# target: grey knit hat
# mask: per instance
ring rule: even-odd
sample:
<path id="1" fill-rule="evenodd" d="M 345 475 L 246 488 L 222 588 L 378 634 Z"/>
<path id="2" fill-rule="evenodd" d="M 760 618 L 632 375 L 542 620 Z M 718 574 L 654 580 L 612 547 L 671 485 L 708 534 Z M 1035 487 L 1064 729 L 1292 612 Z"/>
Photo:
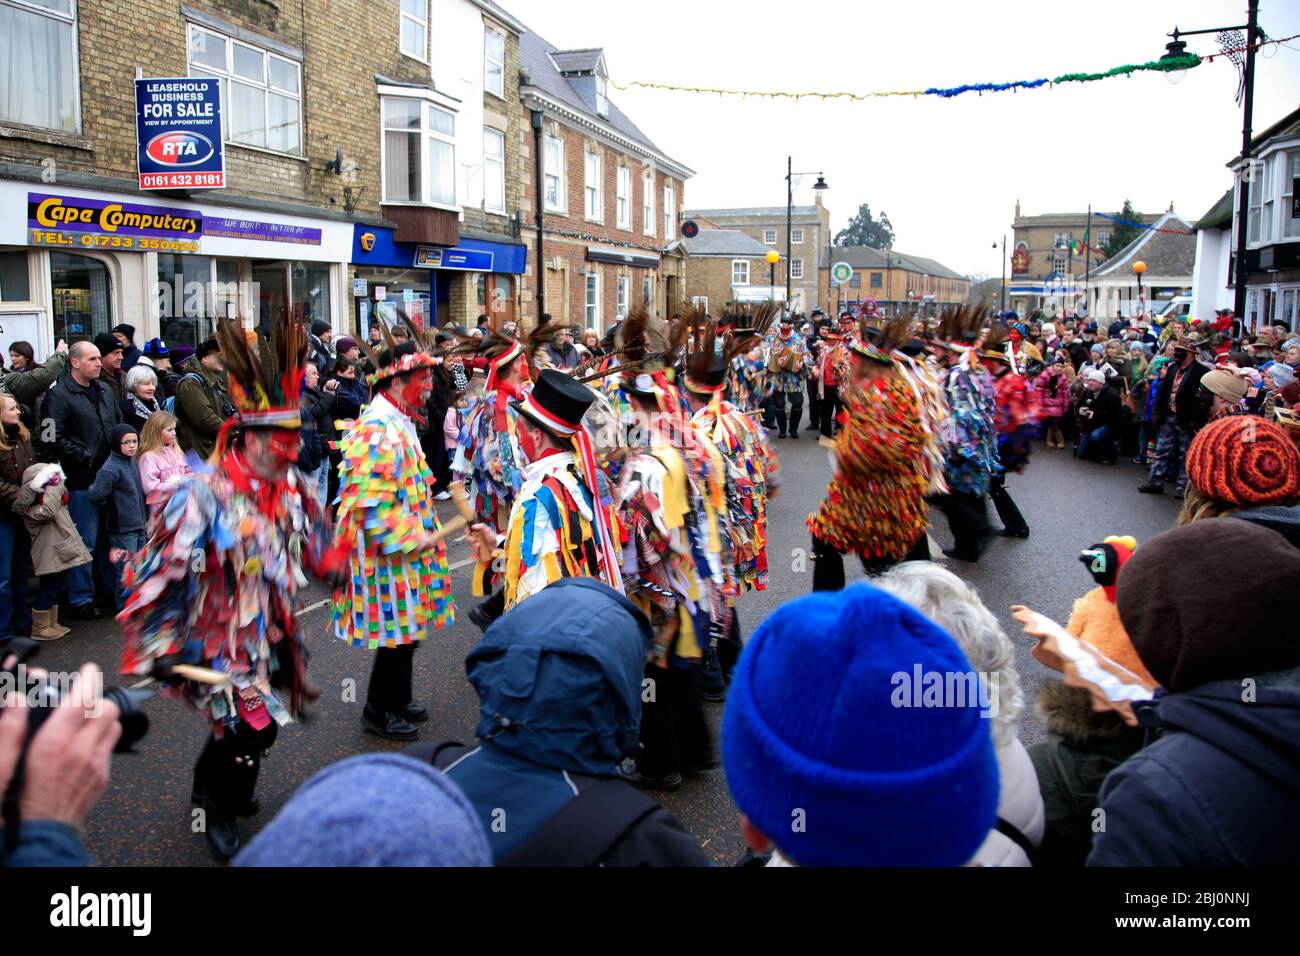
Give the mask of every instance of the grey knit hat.
<path id="1" fill-rule="evenodd" d="M 248 845 L 234 861 L 235 866 L 364 867 L 480 867 L 493 865 L 483 826 L 465 796 L 451 780 L 429 764 L 400 754 L 368 754 L 349 758 L 326 767 L 302 784 L 275 818 Z"/>

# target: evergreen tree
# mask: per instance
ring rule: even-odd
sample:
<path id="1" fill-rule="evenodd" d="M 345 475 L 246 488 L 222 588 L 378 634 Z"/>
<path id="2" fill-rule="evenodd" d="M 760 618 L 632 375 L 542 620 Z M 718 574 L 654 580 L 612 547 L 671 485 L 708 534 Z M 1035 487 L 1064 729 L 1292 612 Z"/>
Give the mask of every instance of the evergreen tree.
<path id="1" fill-rule="evenodd" d="M 835 246 L 869 246 L 881 249 L 891 247 L 894 239 L 892 226 L 886 213 L 882 212 L 878 220 L 873 217 L 869 204 L 863 203 L 857 213 L 849 222 L 846 227 L 837 234 L 834 240 Z"/>
<path id="2" fill-rule="evenodd" d="M 1104 250 L 1107 258 L 1112 257 L 1141 234 L 1143 230 L 1138 227 L 1118 222 L 1111 224 L 1113 229 L 1110 235 L 1109 241 Z M 1126 199 L 1120 212 L 1115 214 L 1116 218 L 1132 222 L 1139 222 L 1138 215 L 1135 211 L 1130 200 Z"/>

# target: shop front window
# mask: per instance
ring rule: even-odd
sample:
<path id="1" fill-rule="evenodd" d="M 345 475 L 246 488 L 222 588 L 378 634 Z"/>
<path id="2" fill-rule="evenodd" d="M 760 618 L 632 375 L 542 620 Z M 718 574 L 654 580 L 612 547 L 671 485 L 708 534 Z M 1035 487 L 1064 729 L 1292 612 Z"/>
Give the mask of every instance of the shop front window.
<path id="1" fill-rule="evenodd" d="M 280 261 L 254 261 L 252 268 L 252 279 L 258 302 L 258 329 L 269 338 L 274 328 L 286 322 L 289 316 L 289 292 L 288 275 L 285 262 Z"/>
<path id="2" fill-rule="evenodd" d="M 97 260 L 80 255 L 52 252 L 50 257 L 54 336 L 55 340 L 63 339 L 70 342 L 93 339 L 95 335 L 111 331 L 112 325 L 112 284 L 107 267 Z"/>
<path id="3" fill-rule="evenodd" d="M 159 253 L 156 293 L 161 336 L 170 347 L 174 344 L 187 344 L 196 346 L 213 334 L 213 319 L 210 285 L 212 278 L 212 261 L 208 256 Z"/>
<path id="4" fill-rule="evenodd" d="M 408 321 L 418 329 L 427 328 L 433 314 L 432 287 L 432 269 L 411 269 L 359 268 L 354 271 L 354 278 L 366 280 L 366 296 L 356 298 L 357 322 L 360 335 L 367 336 L 371 326 L 380 321 L 388 329 Z"/>
<path id="5" fill-rule="evenodd" d="M 330 281 L 331 269 L 328 263 L 296 262 L 292 264 L 292 303 L 295 317 L 309 326 L 313 322 L 320 320 L 332 322 L 330 303 Z"/>
<path id="6" fill-rule="evenodd" d="M 26 250 L 0 252 L 0 302 L 23 302 L 30 301 L 30 293 L 28 273 L 28 254 Z"/>

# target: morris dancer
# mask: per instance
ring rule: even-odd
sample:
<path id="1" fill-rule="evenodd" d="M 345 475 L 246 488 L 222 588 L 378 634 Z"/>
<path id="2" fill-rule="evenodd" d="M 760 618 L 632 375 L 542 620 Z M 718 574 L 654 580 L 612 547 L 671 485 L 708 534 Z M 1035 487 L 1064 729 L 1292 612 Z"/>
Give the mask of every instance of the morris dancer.
<path id="1" fill-rule="evenodd" d="M 428 719 L 427 709 L 412 700 L 412 669 L 415 646 L 425 638 L 428 625 L 438 629 L 451 625 L 454 615 L 445 548 L 433 504 L 434 479 L 426 461 L 416 429 L 431 390 L 435 359 L 408 340 L 379 354 L 377 371 L 368 377 L 375 397 L 340 443 L 342 455 L 336 541 L 350 554 L 346 583 L 334 592 L 332 632 L 340 640 L 376 651 L 362 722 L 366 730 L 390 739 L 413 740 L 419 735 L 414 723 Z"/>
<path id="2" fill-rule="evenodd" d="M 631 404 L 634 423 L 629 440 L 631 450 L 620 471 L 618 496 L 624 545 L 622 564 L 626 593 L 649 616 L 655 635 L 645 673 L 655 691 L 643 708 L 640 751 L 634 760 L 624 766 L 623 777 L 637 787 L 672 790 L 680 787 L 683 774 L 717 766 L 698 693 L 697 679 L 711 633 L 725 615 L 719 513 L 725 508 L 724 467 L 719 452 L 686 426 L 677 391 L 662 370 L 623 376 L 622 388 Z"/>
<path id="3" fill-rule="evenodd" d="M 925 458 L 926 437 L 915 392 L 898 370 L 891 352 L 908 339 L 908 319 L 895 319 L 879 331 L 862 325 L 859 336 L 850 342 L 851 363 L 847 386 L 840 396 L 845 408 L 834 444 L 836 469 L 823 504 L 806 522 L 813 536 L 814 563 L 813 590 L 839 590 L 845 586 L 844 553 L 857 553 L 870 574 L 904 560 L 929 559 L 925 495 L 929 482 Z"/>
<path id="4" fill-rule="evenodd" d="M 273 344 L 262 340 L 256 357 L 236 324 L 222 319 L 216 329 L 237 413 L 222 427 L 210 467 L 186 479 L 160 503 L 150 523 L 148 540 L 125 573 L 126 604 L 119 616 L 126 638 L 121 671 L 176 683 L 167 693 L 180 695 L 212 722 L 212 731 L 193 771 L 193 801 L 203 806 L 206 841 L 217 859 L 225 862 L 238 852 L 241 839 L 236 817 L 255 814 L 260 807 L 254 795 L 261 761 L 276 739 L 279 725 L 290 723 L 302 700 L 318 695 L 305 681 L 306 654 L 294 615 L 308 568 L 327 579 L 337 574 L 345 557 L 340 549 L 326 547 L 331 537 L 322 508 L 295 465 L 300 441 L 299 399 L 308 342 L 301 324 L 285 323 Z"/>
<path id="5" fill-rule="evenodd" d="M 742 592 L 767 588 L 767 503 L 777 489 L 777 459 L 762 428 L 751 415 L 743 413 L 723 397 L 730 368 L 735 357 L 743 355 L 765 330 L 745 327 L 743 317 L 729 321 L 728 329 L 715 349 L 713 324 L 707 319 L 697 320 L 703 329 L 699 348 L 688 357 L 682 399 L 699 440 L 711 442 L 723 457 L 726 472 L 723 550 L 725 616 L 706 649 L 706 664 L 700 680 L 703 699 L 718 702 L 725 695 L 725 680 L 741 648 L 740 621 L 734 604 Z"/>
<path id="6" fill-rule="evenodd" d="M 505 611 L 563 577 L 584 576 L 598 578 L 621 592 L 623 585 L 619 567 L 618 528 L 609 485 L 598 467 L 582 419 L 597 397 L 594 391 L 558 370 L 543 368 L 533 389 L 512 403 L 518 415 L 516 433 L 524 457 L 523 484 L 509 515 L 504 535 L 484 522 L 471 526 L 469 537 L 484 565 L 491 561 L 499 545 L 504 553 L 504 585 L 501 592 Z"/>
<path id="7" fill-rule="evenodd" d="M 471 349 L 486 362 L 487 376 L 484 394 L 468 407 L 451 470 L 460 479 L 468 479 L 471 484 L 471 504 L 476 515 L 498 535 L 504 535 L 511 512 L 522 491 L 529 458 L 521 446 L 517 403 L 528 394 L 537 375 L 534 360 L 541 361 L 545 355 L 544 346 L 561 328 L 544 325 L 520 341 L 490 332 L 482 344 L 471 341 L 452 350 L 455 355 Z M 497 589 L 484 601 L 467 613 L 470 620 L 483 631 L 506 609 L 504 593 Z M 490 562 L 480 561 L 474 572 L 472 593 L 479 598 L 488 594 L 494 576 Z"/>

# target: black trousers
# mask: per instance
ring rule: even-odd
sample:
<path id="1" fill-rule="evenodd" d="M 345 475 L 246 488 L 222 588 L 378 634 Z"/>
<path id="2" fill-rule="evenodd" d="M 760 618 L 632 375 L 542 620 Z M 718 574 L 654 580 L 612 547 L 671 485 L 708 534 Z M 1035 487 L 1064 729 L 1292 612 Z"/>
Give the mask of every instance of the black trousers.
<path id="1" fill-rule="evenodd" d="M 279 727 L 273 719 L 264 729 L 256 730 L 242 720 L 233 732 L 228 728 L 221 739 L 211 734 L 194 768 L 194 791 L 207 795 L 208 806 L 212 812 L 233 817 L 252 802 L 262 758 L 276 740 Z"/>
<path id="2" fill-rule="evenodd" d="M 833 385 L 828 385 L 824 388 L 825 396 L 822 400 L 820 411 L 820 434 L 829 438 L 834 437 L 835 422 L 840 410 L 838 387 Z"/>
<path id="3" fill-rule="evenodd" d="M 814 557 L 813 592 L 844 590 L 846 579 L 843 554 L 828 543 L 814 536 L 812 540 Z M 923 534 L 901 561 L 882 557 L 870 558 L 860 557 L 864 573 L 870 576 L 879 574 L 904 561 L 931 560 L 927 534 Z"/>
<path id="4" fill-rule="evenodd" d="M 643 693 L 640 745 L 636 760 L 637 770 L 645 776 L 660 779 L 676 772 L 681 773 L 712 758 L 710 734 L 698 692 L 698 668 L 662 668 L 648 662 L 645 671 L 651 700 L 646 700 Z"/>
<path id="5" fill-rule="evenodd" d="M 984 495 L 961 492 L 951 492 L 935 499 L 933 503 L 946 514 L 954 541 L 954 549 L 963 560 L 977 560 L 981 551 L 983 539 L 988 534 L 988 523 Z"/>
<path id="6" fill-rule="evenodd" d="M 802 389 L 788 393 L 778 390 L 774 392 L 772 396 L 774 415 L 779 434 L 783 436 L 787 434 L 786 409 L 787 397 L 790 407 L 788 425 L 788 433 L 797 435 L 799 423 L 802 417 L 804 395 Z"/>
<path id="7" fill-rule="evenodd" d="M 999 518 L 1008 534 L 1027 534 L 1029 530 L 1027 523 L 1005 487 L 1006 476 L 1005 472 L 995 476 L 990 483 L 989 496 L 993 503 Z"/>
<path id="8" fill-rule="evenodd" d="M 742 648 L 742 640 L 738 613 L 734 605 L 730 610 L 730 626 L 726 633 L 717 635 L 716 647 L 711 643 L 705 650 L 705 659 L 699 675 L 698 685 L 701 692 L 715 692 L 724 690 L 732 670 Z"/>
<path id="9" fill-rule="evenodd" d="M 379 713 L 400 713 L 411 703 L 414 644 L 408 644 L 393 648 L 380 648 L 376 650 L 365 706 L 367 710 Z"/>
<path id="10" fill-rule="evenodd" d="M 817 380 L 809 378 L 806 384 L 808 398 L 809 418 L 808 430 L 815 430 L 820 426 L 823 400 L 819 396 L 819 384 Z"/>

